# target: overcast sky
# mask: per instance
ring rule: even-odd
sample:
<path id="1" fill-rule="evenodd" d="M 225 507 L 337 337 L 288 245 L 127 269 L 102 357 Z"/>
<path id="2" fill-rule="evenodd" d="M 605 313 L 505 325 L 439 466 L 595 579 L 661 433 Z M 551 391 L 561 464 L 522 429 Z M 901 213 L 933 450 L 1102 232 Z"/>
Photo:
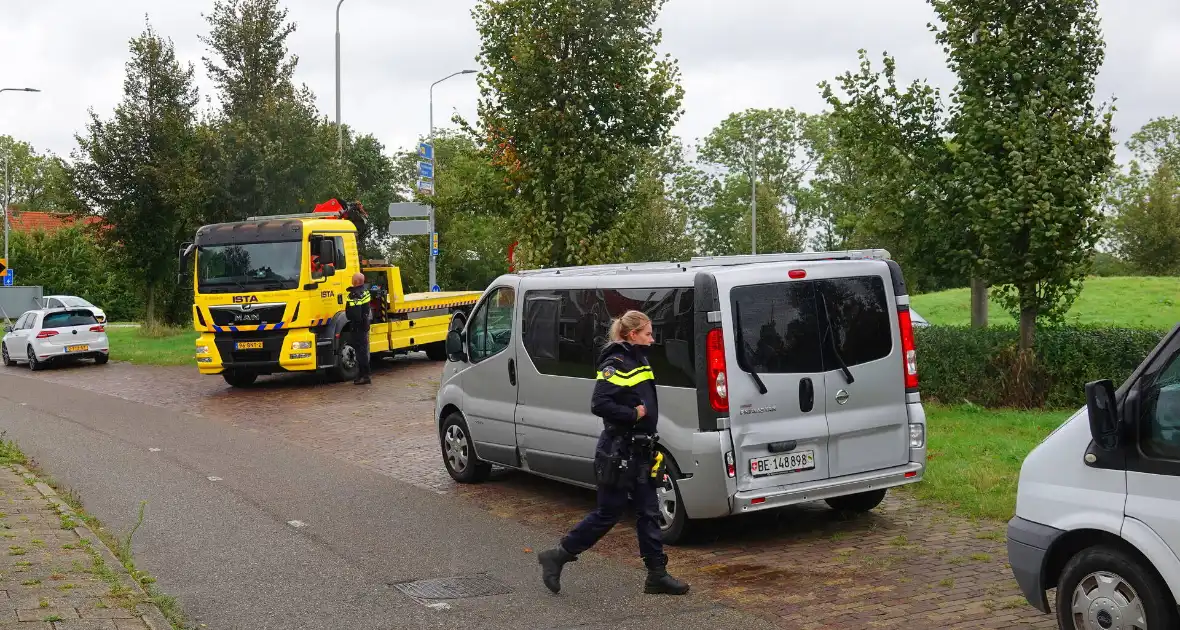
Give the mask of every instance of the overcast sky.
<path id="1" fill-rule="evenodd" d="M 816 84 L 855 67 L 857 48 L 866 48 L 877 60 L 883 50 L 895 55 L 903 79 L 925 78 L 947 91 L 953 81 L 926 25 L 935 16 L 925 0 L 669 0 L 660 19 L 665 38 L 662 49 L 679 59 L 686 93 L 685 114 L 675 132 L 689 141 L 701 137 L 730 112 L 752 107 L 791 107 L 815 113 L 823 107 Z M 66 155 L 75 147 L 74 133 L 84 128 L 90 106 L 105 117 L 120 100 L 128 40 L 141 32 L 147 12 L 158 32 L 173 39 L 181 59 L 195 63 L 203 95 L 212 94 L 200 60 L 205 51 L 198 38 L 208 27 L 201 14 L 211 9 L 213 0 L 0 0 L 0 87 L 37 87 L 42 94 L 0 93 L 0 132 L 31 142 L 38 149 Z M 476 0 L 345 0 L 341 11 L 343 120 L 363 132 L 373 133 L 391 149 L 409 146 L 428 131 L 428 85 L 452 72 L 473 67 L 479 44 L 470 11 Z M 1108 58 L 1099 81 L 1099 97 L 1118 96 L 1116 122 L 1120 142 L 1152 117 L 1180 114 L 1180 8 L 1178 0 L 1101 0 Z M 314 90 L 322 113 L 335 119 L 334 30 L 335 0 L 286 0 L 289 16 L 299 27 L 288 43 L 300 60 L 296 78 Z M 454 112 L 474 119 L 477 92 L 473 76 L 459 76 L 435 88 L 435 122 L 444 124 Z"/>

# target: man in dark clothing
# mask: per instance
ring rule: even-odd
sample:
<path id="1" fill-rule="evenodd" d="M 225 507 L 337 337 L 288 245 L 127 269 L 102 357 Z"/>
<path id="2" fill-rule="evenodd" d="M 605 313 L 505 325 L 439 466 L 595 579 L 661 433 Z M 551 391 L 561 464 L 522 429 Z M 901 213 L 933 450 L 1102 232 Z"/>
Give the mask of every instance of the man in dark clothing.
<path id="1" fill-rule="evenodd" d="M 353 275 L 352 285 L 348 291 L 346 306 L 346 317 L 350 323 L 351 335 L 351 344 L 356 352 L 359 371 L 354 385 L 371 384 L 369 331 L 372 318 L 370 293 L 365 286 L 365 277 L 363 273 L 358 272 Z"/>

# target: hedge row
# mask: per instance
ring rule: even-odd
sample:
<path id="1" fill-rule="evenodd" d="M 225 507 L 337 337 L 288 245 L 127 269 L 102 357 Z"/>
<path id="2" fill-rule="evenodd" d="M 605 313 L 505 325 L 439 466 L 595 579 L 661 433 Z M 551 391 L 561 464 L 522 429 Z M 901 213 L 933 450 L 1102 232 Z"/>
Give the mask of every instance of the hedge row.
<path id="1" fill-rule="evenodd" d="M 1035 360 L 1032 365 L 1017 359 L 1018 331 L 1012 327 L 973 328 L 934 326 L 917 330 L 918 361 L 923 399 L 951 404 L 968 402 L 987 407 L 1031 407 L 1074 408 L 1085 404 L 1085 383 L 1107 378 L 1120 385 L 1165 336 L 1164 331 L 1103 327 L 1063 327 L 1038 330 L 1034 346 Z"/>

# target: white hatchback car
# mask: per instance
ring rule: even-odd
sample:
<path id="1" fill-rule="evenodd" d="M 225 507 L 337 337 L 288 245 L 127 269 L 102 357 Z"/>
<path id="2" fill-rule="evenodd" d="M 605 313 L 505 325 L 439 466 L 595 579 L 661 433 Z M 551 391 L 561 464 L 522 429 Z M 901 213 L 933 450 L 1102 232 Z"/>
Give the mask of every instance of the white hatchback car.
<path id="1" fill-rule="evenodd" d="M 14 325 L 6 327 L 0 346 L 4 365 L 11 366 L 18 362 L 27 363 L 33 371 L 41 369 L 51 362 L 74 359 L 89 358 L 102 365 L 109 361 L 109 342 L 104 325 L 99 323 L 92 311 L 86 308 L 68 309 L 41 309 L 29 311 L 22 315 Z"/>
<path id="2" fill-rule="evenodd" d="M 98 322 L 102 324 L 106 323 L 105 311 L 81 297 L 65 295 L 51 295 L 41 298 L 41 303 L 44 308 L 49 310 L 63 308 L 81 308 L 89 310 L 94 314 Z"/>

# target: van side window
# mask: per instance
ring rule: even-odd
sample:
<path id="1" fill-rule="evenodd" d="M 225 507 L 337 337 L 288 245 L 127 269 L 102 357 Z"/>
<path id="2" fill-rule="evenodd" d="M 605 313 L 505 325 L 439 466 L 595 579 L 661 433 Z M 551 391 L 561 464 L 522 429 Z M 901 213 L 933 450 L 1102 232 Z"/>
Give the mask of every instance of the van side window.
<path id="1" fill-rule="evenodd" d="M 893 340 L 890 317 L 884 282 L 880 276 L 862 276 L 816 281 L 817 298 L 825 301 L 831 322 L 837 348 L 840 356 L 850 366 L 871 362 L 885 358 L 893 351 Z M 831 344 L 824 343 L 824 366 L 829 370 L 839 365 L 839 361 L 831 353 Z"/>
<path id="2" fill-rule="evenodd" d="M 1141 447 L 1144 453 L 1151 457 L 1163 459 L 1180 460 L 1180 355 L 1174 355 L 1167 367 L 1160 372 L 1157 380 L 1142 393 L 1145 404 L 1145 414 L 1141 436 Z"/>
<path id="3" fill-rule="evenodd" d="M 476 363 L 502 352 L 511 342 L 512 315 L 515 302 L 515 290 L 503 287 L 492 292 L 472 317 L 469 329 L 469 352 L 472 363 Z"/>
<path id="4" fill-rule="evenodd" d="M 741 369 L 763 373 L 819 373 L 824 371 L 821 359 L 820 328 L 814 286 L 812 282 L 793 282 L 735 287 L 731 292 L 737 340 L 737 353 Z"/>
<path id="5" fill-rule="evenodd" d="M 647 352 L 659 386 L 695 388 L 694 294 L 692 289 L 608 289 L 600 291 L 587 289 L 529 291 L 525 297 L 523 341 L 525 348 L 537 369 L 542 374 L 590 379 L 594 377 L 597 359 L 607 341 L 611 319 L 631 309 L 643 311 L 652 318 L 655 343 Z"/>

